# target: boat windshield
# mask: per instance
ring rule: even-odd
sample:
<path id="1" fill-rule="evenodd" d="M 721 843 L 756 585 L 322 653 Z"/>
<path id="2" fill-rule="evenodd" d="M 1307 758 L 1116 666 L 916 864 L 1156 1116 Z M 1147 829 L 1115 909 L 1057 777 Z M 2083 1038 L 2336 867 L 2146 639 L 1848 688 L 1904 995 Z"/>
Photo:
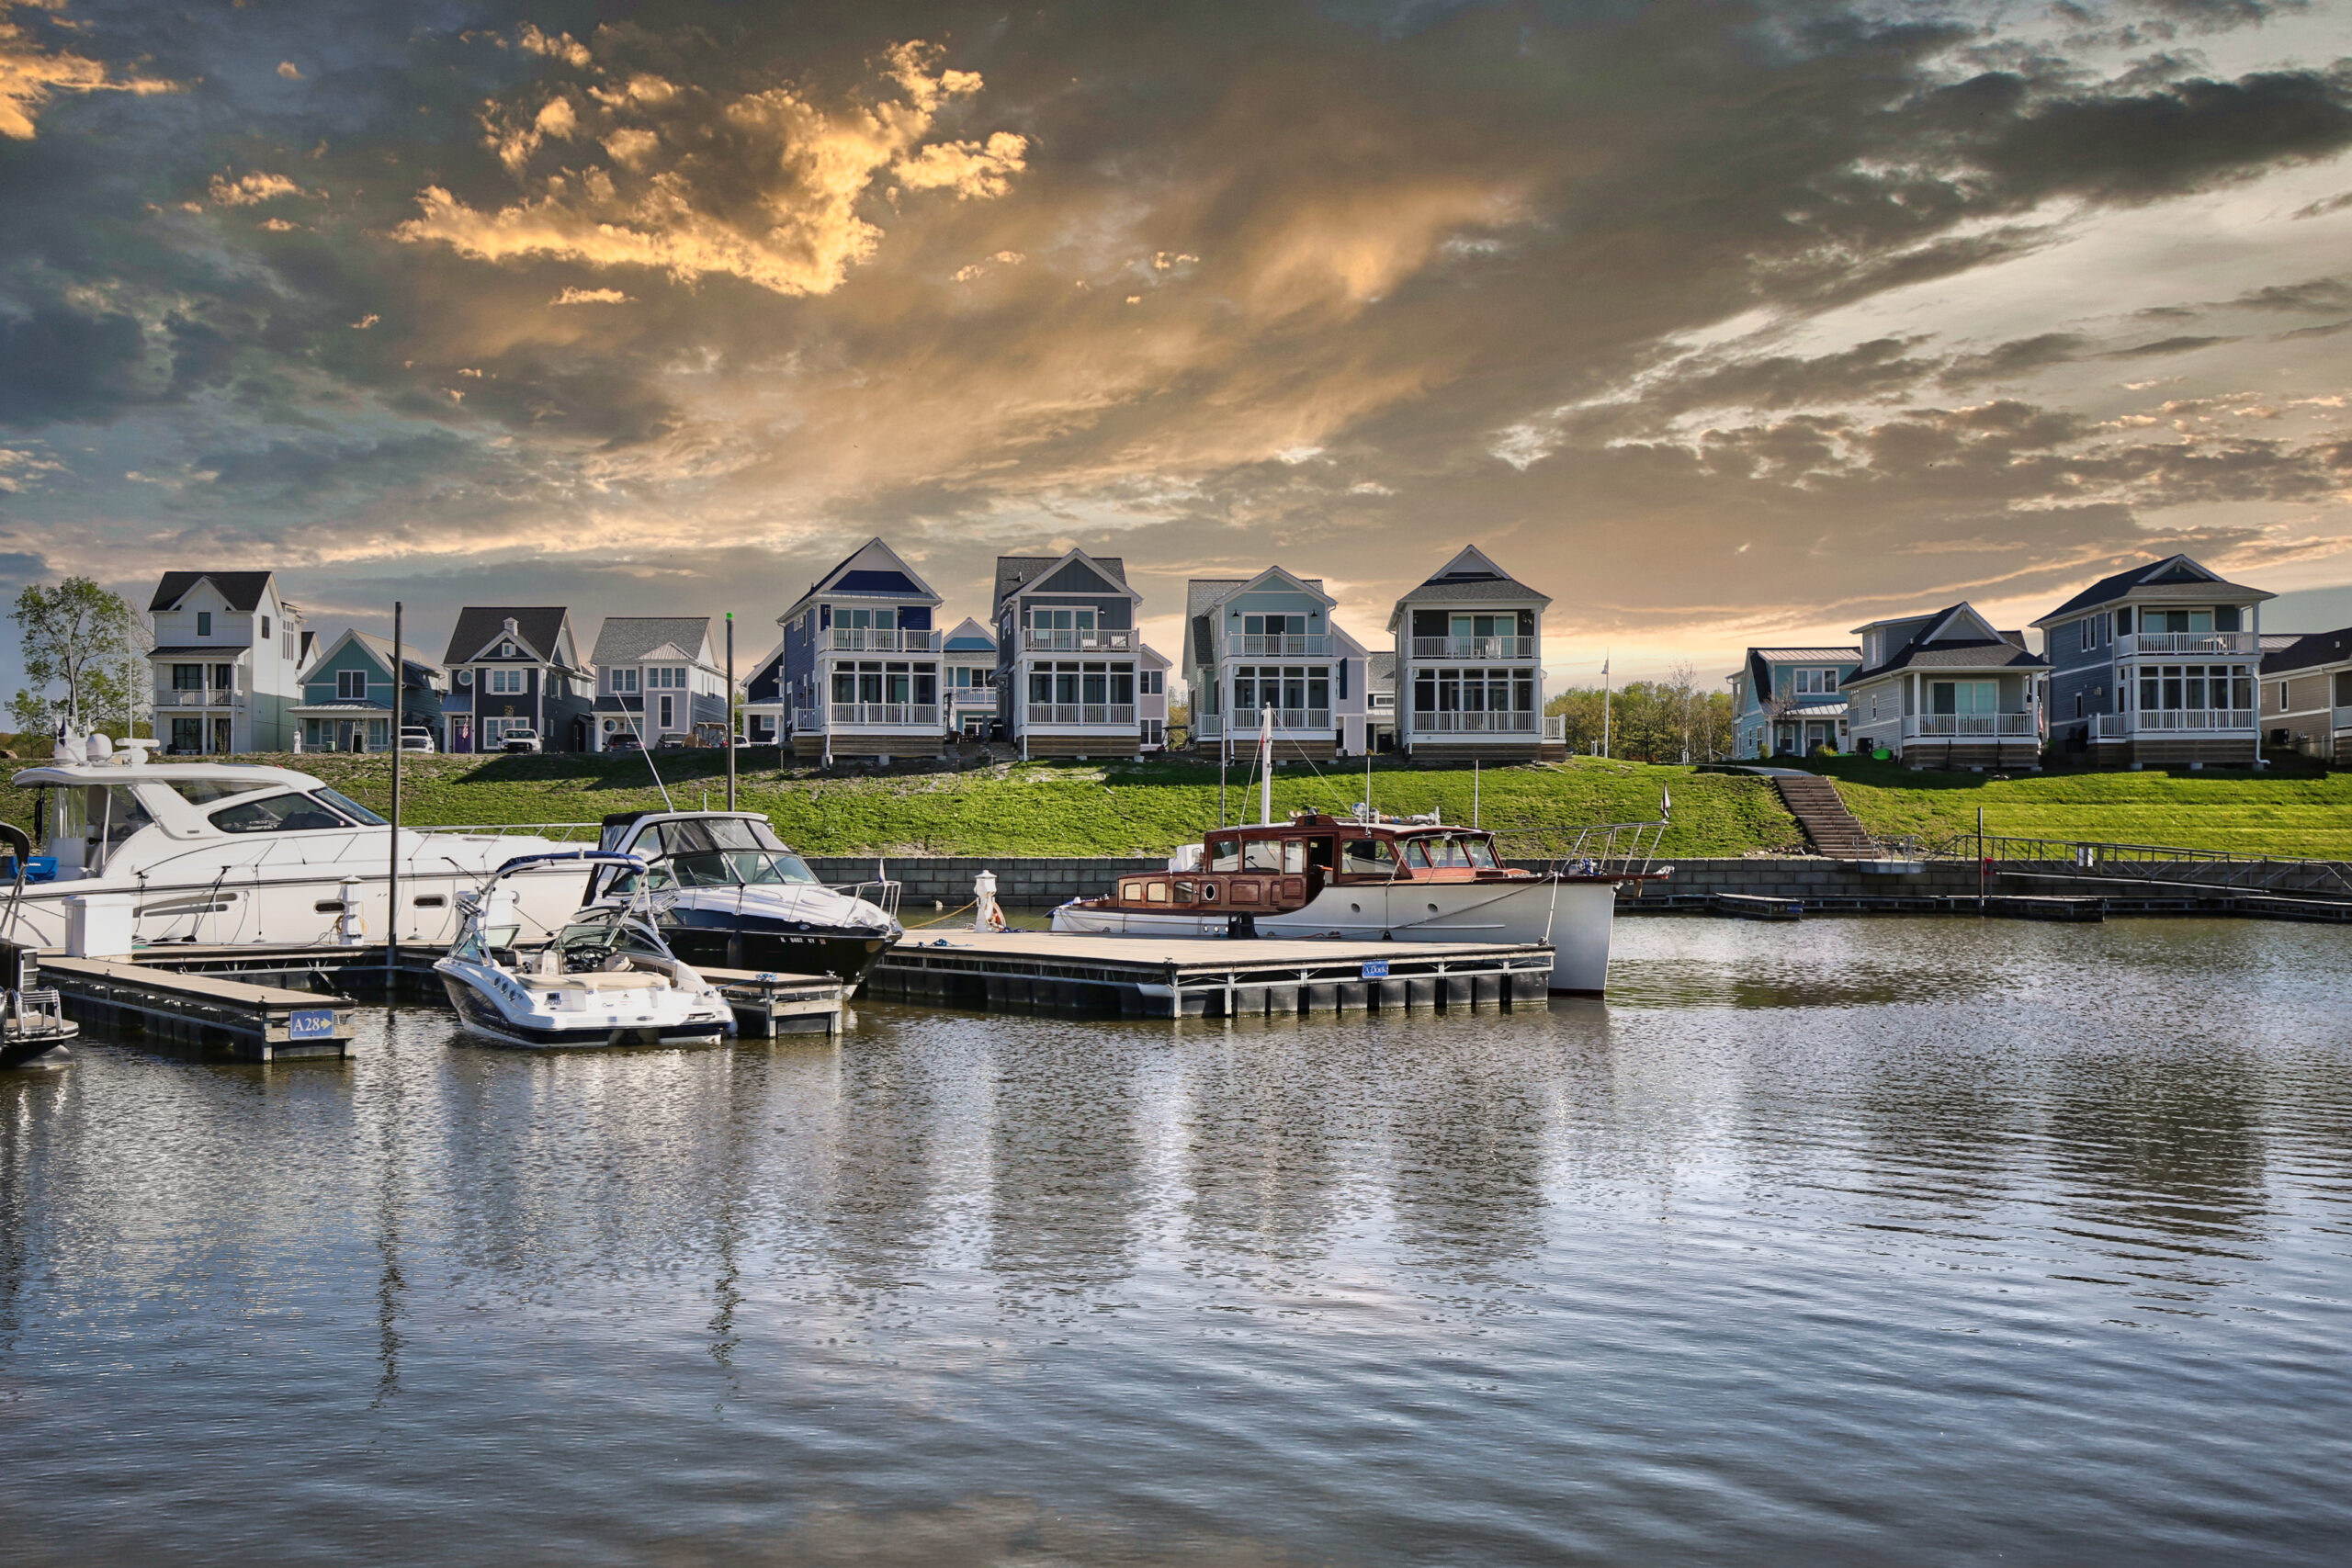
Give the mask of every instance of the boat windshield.
<path id="1" fill-rule="evenodd" d="M 1420 835 L 1408 841 L 1407 857 L 1409 865 L 1440 869 L 1494 869 L 1497 865 L 1490 840 L 1486 834 Z"/>

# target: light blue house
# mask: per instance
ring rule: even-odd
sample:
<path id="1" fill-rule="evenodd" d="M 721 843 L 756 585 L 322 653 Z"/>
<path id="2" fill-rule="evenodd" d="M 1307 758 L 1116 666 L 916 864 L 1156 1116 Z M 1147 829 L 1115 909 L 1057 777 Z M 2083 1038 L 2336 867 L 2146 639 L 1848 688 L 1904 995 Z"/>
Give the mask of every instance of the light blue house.
<path id="1" fill-rule="evenodd" d="M 1363 752 L 1365 743 L 1366 649 L 1331 620 L 1336 603 L 1321 583 L 1272 566 L 1249 579 L 1193 579 L 1188 584 L 1184 670 L 1193 697 L 1193 733 L 1195 746 L 1241 753 L 1257 740 L 1263 710 L 1272 710 L 1277 760 L 1317 759 Z"/>
<path id="2" fill-rule="evenodd" d="M 1734 701 L 1734 757 L 1753 758 L 1780 755 L 1805 756 L 1823 747 L 1841 752 L 1849 748 L 1848 703 L 1843 686 L 1860 666 L 1860 646 L 1832 647 L 1750 647 L 1741 667 L 1729 677 Z"/>
<path id="3" fill-rule="evenodd" d="M 300 727 L 300 745 L 305 751 L 386 751 L 392 748 L 392 644 L 390 638 L 348 628 L 306 668 L 300 678 L 301 696 L 291 711 Z M 443 720 L 447 682 L 440 667 L 404 652 L 401 723 L 411 730 L 423 728 L 433 736 L 435 750 L 446 749 Z"/>

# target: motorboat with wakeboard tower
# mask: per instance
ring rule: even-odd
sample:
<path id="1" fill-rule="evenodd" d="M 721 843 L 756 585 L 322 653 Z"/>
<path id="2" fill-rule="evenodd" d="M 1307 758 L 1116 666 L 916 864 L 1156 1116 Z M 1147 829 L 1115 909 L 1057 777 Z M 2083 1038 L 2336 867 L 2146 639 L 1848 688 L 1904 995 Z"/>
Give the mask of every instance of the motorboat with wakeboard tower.
<path id="1" fill-rule="evenodd" d="M 588 903 L 602 908 L 643 895 L 668 945 L 691 964 L 782 975 L 829 976 L 852 987 L 863 982 L 903 932 L 895 914 L 899 884 L 882 880 L 836 889 L 822 884 L 803 859 L 777 838 L 765 817 L 758 812 L 640 811 L 605 817 L 601 849 L 644 862 L 642 873 L 606 865 L 592 880 Z"/>
<path id="2" fill-rule="evenodd" d="M 58 741 L 52 761 L 17 772 L 12 783 L 36 793 L 41 879 L 13 892 L 0 911 L 0 940 L 40 948 L 66 943 L 69 899 L 116 894 L 130 901 L 133 943 L 294 943 L 340 940 L 356 929 L 379 937 L 387 931 L 394 831 L 383 818 L 311 775 L 280 767 L 244 764 L 227 760 L 151 761 L 145 740 L 115 743 L 96 735 Z M 557 841 L 537 834 L 401 829 L 398 834 L 401 940 L 439 946 L 453 939 L 458 899 L 518 853 L 559 849 Z M 586 886 L 581 866 L 551 866 L 515 879 L 517 908 L 531 931 L 551 932 L 578 907 Z"/>
<path id="3" fill-rule="evenodd" d="M 1618 887 L 1670 876 L 1672 868 L 1652 863 L 1671 802 L 1664 797 L 1657 822 L 1567 829 L 1543 835 L 1567 846 L 1541 872 L 1505 863 L 1492 830 L 1443 823 L 1440 815 L 1383 817 L 1362 803 L 1352 817 L 1300 812 L 1283 823 L 1272 820 L 1270 781 L 1261 784 L 1259 824 L 1219 829 L 1178 851 L 1166 872 L 1123 874 L 1106 896 L 1070 901 L 1053 910 L 1052 931 L 1096 935 L 1323 939 L 1371 942 L 1549 943 L 1555 952 L 1549 988 L 1555 994 L 1600 996 L 1605 988 Z"/>
<path id="4" fill-rule="evenodd" d="M 543 945 L 526 941 L 514 886 L 517 875 L 553 865 L 615 865 L 641 875 L 647 865 L 636 857 L 585 849 L 519 856 L 501 867 L 480 893 L 467 896 L 459 936 L 435 966 L 466 1032 L 500 1043 L 536 1049 L 717 1043 L 737 1029 L 732 1010 L 712 984 L 669 949 L 645 907 L 643 896 L 582 910 Z"/>

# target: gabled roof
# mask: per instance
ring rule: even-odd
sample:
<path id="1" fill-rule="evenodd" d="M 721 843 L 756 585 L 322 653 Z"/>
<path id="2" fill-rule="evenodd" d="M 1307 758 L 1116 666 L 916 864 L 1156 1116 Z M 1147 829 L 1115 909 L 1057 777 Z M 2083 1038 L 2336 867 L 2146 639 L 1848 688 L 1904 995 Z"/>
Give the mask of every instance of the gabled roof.
<path id="1" fill-rule="evenodd" d="M 257 608 L 269 589 L 273 572 L 262 571 L 165 571 L 151 601 L 150 613 L 167 611 L 175 607 L 199 581 L 209 581 L 233 612 L 249 613 Z"/>
<path id="2" fill-rule="evenodd" d="M 536 659 L 553 663 L 567 622 L 568 608 L 560 606 L 468 606 L 462 607 L 443 662 L 453 665 L 470 662 L 501 639 L 506 620 L 515 621 L 517 639 Z"/>
<path id="3" fill-rule="evenodd" d="M 1548 605 L 1551 597 L 1511 577 L 1476 547 L 1466 547 L 1440 570 L 1396 601 L 1389 622 L 1389 630 L 1396 630 L 1408 604 L 1453 601 L 1509 602 L 1516 600 Z"/>
<path id="4" fill-rule="evenodd" d="M 2025 649 L 2022 631 L 2003 631 L 1993 627 L 1965 601 L 1928 616 L 1894 616 L 1857 630 L 1865 631 L 1883 626 L 1922 621 L 1919 630 L 1878 665 L 1851 672 L 1843 682 L 1849 686 L 1897 671 L 1912 669 L 2046 669 L 2047 661 Z"/>
<path id="5" fill-rule="evenodd" d="M 702 662 L 709 638 L 710 616 L 607 616 L 602 625 L 590 662 L 601 668 L 658 657 Z"/>
<path id="6" fill-rule="evenodd" d="M 1080 549 L 1073 548 L 1058 556 L 1005 556 L 997 558 L 992 607 L 1001 606 L 1008 596 L 1020 590 L 1076 592 L 1095 592 L 1092 588 L 1075 583 L 1066 587 L 1052 586 L 1052 580 L 1061 575 L 1069 564 L 1076 560 L 1089 566 L 1117 589 L 1124 590 L 1133 601 L 1140 602 L 1141 595 L 1125 583 L 1123 557 L 1094 557 Z"/>
<path id="7" fill-rule="evenodd" d="M 1336 605 L 1336 601 L 1325 592 L 1322 579 L 1302 577 L 1273 565 L 1249 578 L 1192 579 L 1187 583 L 1187 618 L 1202 615 L 1238 593 L 1255 588 L 1270 577 L 1279 576 L 1306 589 L 1323 600 L 1327 606 Z"/>
<path id="8" fill-rule="evenodd" d="M 2260 602 L 2275 598 L 2275 594 L 2228 581 L 2183 553 L 2141 564 L 2099 580 L 2033 624 L 2039 628 L 2091 607 L 2125 599 L 2136 591 L 2161 588 L 2211 588 L 2245 601 Z"/>
<path id="9" fill-rule="evenodd" d="M 997 642 L 985 626 L 968 615 L 947 634 L 943 642 L 943 651 L 995 651 Z"/>
<path id="10" fill-rule="evenodd" d="M 790 619 L 807 602 L 819 595 L 862 596 L 922 600 L 935 605 L 943 600 L 880 536 L 874 536 L 820 577 L 779 618 L 779 622 Z"/>
<path id="11" fill-rule="evenodd" d="M 2263 674 L 2285 673 L 2299 670 L 2335 663 L 2352 661 L 2352 626 L 2339 630 L 2310 634 L 2294 639 L 2289 647 L 2274 651 L 2266 649 L 2260 666 Z M 2266 636 L 2263 640 L 2266 646 L 2270 639 Z"/>
<path id="12" fill-rule="evenodd" d="M 365 632 L 354 627 L 348 628 L 322 651 L 318 660 L 303 666 L 306 671 L 334 657 L 347 641 L 358 643 L 371 653 L 379 665 L 389 673 L 394 647 L 390 637 Z M 401 661 L 405 670 L 426 682 L 441 673 L 440 667 L 415 657 L 404 648 Z"/>

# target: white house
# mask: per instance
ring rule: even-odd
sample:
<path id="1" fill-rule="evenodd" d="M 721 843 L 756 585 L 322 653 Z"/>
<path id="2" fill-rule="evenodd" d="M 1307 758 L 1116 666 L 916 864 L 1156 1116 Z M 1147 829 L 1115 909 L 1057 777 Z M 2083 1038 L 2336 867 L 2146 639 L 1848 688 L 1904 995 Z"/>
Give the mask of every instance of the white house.
<path id="1" fill-rule="evenodd" d="M 151 655 L 158 740 L 173 755 L 291 751 L 299 728 L 294 710 L 303 700 L 300 674 L 310 649 L 300 610 L 283 599 L 272 571 L 170 571 L 164 574 L 149 605 L 154 643 Z"/>

